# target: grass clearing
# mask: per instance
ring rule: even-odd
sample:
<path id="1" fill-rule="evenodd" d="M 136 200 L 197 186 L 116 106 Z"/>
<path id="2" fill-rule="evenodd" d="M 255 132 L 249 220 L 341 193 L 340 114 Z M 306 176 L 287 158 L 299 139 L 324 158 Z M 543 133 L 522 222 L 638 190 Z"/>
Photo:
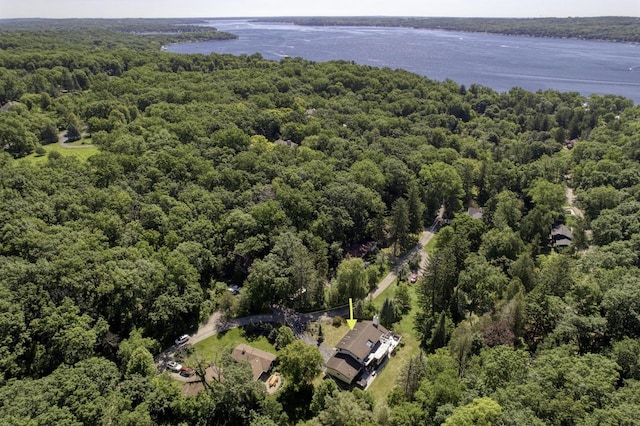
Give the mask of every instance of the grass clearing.
<path id="1" fill-rule="evenodd" d="M 66 142 L 66 145 L 73 146 L 81 146 L 92 145 L 93 141 L 91 137 L 83 137 L 83 138 L 76 141 L 70 142 Z"/>
<path id="2" fill-rule="evenodd" d="M 277 353 L 275 347 L 263 336 L 247 336 L 245 332 L 242 328 L 234 328 L 227 331 L 210 337 L 192 346 L 195 355 L 209 362 L 215 360 L 218 355 L 224 351 L 230 352 L 239 344 L 243 343 L 264 351 L 275 354 Z"/>
<path id="3" fill-rule="evenodd" d="M 390 298 L 388 299 L 394 300 L 396 290 L 398 286 L 398 278 L 392 284 L 387 287 L 384 291 L 373 300 L 374 305 L 379 312 L 385 299 Z"/>
<path id="4" fill-rule="evenodd" d="M 425 247 L 425 251 L 426 251 L 428 255 L 432 256 L 435 250 L 435 247 L 437 243 L 438 234 L 435 234 L 433 238 L 429 241 Z"/>
<path id="5" fill-rule="evenodd" d="M 65 148 L 56 143 L 54 144 L 44 145 L 43 148 L 47 154 L 39 156 L 34 153 L 15 161 L 22 162 L 28 162 L 35 165 L 42 165 L 47 163 L 48 159 L 47 153 L 51 152 L 57 152 L 62 156 L 69 156 L 78 158 L 80 161 L 84 162 L 90 157 L 98 153 L 99 149 L 96 147 L 90 147 L 79 149 Z M 80 145 L 80 141 L 72 143 Z"/>
<path id="6" fill-rule="evenodd" d="M 397 348 L 395 354 L 390 358 L 388 363 L 368 389 L 373 395 L 377 401 L 384 401 L 396 384 L 397 378 L 409 359 L 417 355 L 420 350 L 419 342 L 414 330 L 415 316 L 417 312 L 415 286 L 409 286 L 409 293 L 411 297 L 411 301 L 412 309 L 398 322 L 392 328 L 393 332 L 402 335 L 401 347 Z M 385 298 L 393 298 L 398 285 L 394 284 L 373 301 L 377 308 L 380 308 Z"/>
<path id="7" fill-rule="evenodd" d="M 334 327 L 331 321 L 317 321 L 309 324 L 307 328 L 308 333 L 314 337 L 318 335 L 317 334 L 318 324 L 321 323 L 324 337 L 324 344 L 330 347 L 335 347 L 342 338 L 346 335 L 349 330 L 348 326 L 344 320 L 339 327 Z"/>

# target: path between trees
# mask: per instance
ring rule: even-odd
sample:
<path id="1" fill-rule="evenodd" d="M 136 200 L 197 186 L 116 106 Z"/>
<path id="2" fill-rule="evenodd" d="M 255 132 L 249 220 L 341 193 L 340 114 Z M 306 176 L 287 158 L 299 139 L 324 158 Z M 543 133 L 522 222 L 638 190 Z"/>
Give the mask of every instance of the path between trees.
<path id="1" fill-rule="evenodd" d="M 573 190 L 574 189 L 567 185 L 565 187 L 565 192 L 566 198 L 569 204 L 568 209 L 571 214 L 572 215 L 582 219 L 584 216 L 583 212 L 577 207 L 575 205 L 576 196 L 574 194 Z"/>

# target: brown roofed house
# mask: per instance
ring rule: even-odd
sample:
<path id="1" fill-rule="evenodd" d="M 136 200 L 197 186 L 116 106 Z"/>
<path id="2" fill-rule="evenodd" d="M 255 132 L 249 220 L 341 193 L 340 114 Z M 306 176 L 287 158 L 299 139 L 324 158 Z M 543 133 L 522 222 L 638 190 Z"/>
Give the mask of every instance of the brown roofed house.
<path id="1" fill-rule="evenodd" d="M 326 362 L 327 373 L 340 381 L 351 384 L 363 370 L 372 370 L 380 366 L 396 346 L 401 336 L 394 336 L 384 327 L 378 323 L 377 317 L 374 317 L 374 321 L 359 321 L 343 338 L 336 346 L 337 352 Z"/>
<path id="2" fill-rule="evenodd" d="M 233 349 L 232 356 L 237 362 L 246 361 L 250 364 L 253 374 L 253 380 L 257 380 L 266 381 L 268 377 L 268 374 L 271 369 L 276 358 L 276 356 L 270 353 L 252 347 L 245 344 L 240 344 Z"/>
<path id="3" fill-rule="evenodd" d="M 389 333 L 388 330 L 378 323 L 377 325 L 372 321 L 359 321 L 343 338 L 335 347 L 339 352 L 348 353 L 358 361 L 362 363 L 372 350 L 376 343 L 378 343 L 381 337 Z"/>
<path id="4" fill-rule="evenodd" d="M 355 378 L 361 371 L 363 367 L 362 364 L 357 361 L 347 354 L 338 352 L 327 361 L 326 364 L 327 372 L 333 376 L 341 380 L 346 383 L 352 383 Z"/>

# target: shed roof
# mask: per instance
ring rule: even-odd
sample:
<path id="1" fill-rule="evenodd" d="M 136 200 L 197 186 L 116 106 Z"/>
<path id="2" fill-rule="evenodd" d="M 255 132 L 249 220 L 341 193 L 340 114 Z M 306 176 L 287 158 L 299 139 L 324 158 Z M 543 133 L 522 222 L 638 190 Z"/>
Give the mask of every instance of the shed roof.
<path id="1" fill-rule="evenodd" d="M 467 213 L 468 215 L 474 219 L 476 219 L 481 220 L 483 217 L 483 212 L 482 208 L 469 207 Z"/>

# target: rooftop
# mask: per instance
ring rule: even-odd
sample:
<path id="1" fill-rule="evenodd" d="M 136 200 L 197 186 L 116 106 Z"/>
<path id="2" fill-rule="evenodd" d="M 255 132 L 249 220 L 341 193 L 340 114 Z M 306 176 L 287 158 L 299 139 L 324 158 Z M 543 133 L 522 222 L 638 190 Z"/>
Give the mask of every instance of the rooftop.
<path id="1" fill-rule="evenodd" d="M 482 220 L 483 218 L 483 212 L 482 208 L 479 208 L 469 207 L 467 212 L 469 216 L 473 218 L 474 219 Z"/>
<path id="2" fill-rule="evenodd" d="M 251 365 L 253 376 L 253 380 L 258 380 L 262 374 L 270 370 L 272 363 L 276 360 L 276 355 L 252 347 L 245 344 L 240 344 L 233 349 L 232 356 L 237 362 L 246 361 Z"/>
<path id="3" fill-rule="evenodd" d="M 552 227 L 551 231 L 551 235 L 552 237 L 563 236 L 569 239 L 572 239 L 572 231 L 564 224 L 557 224 Z"/>
<path id="4" fill-rule="evenodd" d="M 346 354 L 342 353 L 337 353 L 329 359 L 326 364 L 327 369 L 332 369 L 338 372 L 348 379 L 352 382 L 354 378 L 359 374 L 363 366 L 350 356 Z"/>
<path id="5" fill-rule="evenodd" d="M 388 330 L 381 325 L 374 325 L 373 321 L 358 321 L 353 329 L 348 332 L 336 346 L 336 348 L 350 352 L 362 360 L 366 358 L 373 349 L 374 346 L 380 341 L 381 337 L 389 333 Z"/>

